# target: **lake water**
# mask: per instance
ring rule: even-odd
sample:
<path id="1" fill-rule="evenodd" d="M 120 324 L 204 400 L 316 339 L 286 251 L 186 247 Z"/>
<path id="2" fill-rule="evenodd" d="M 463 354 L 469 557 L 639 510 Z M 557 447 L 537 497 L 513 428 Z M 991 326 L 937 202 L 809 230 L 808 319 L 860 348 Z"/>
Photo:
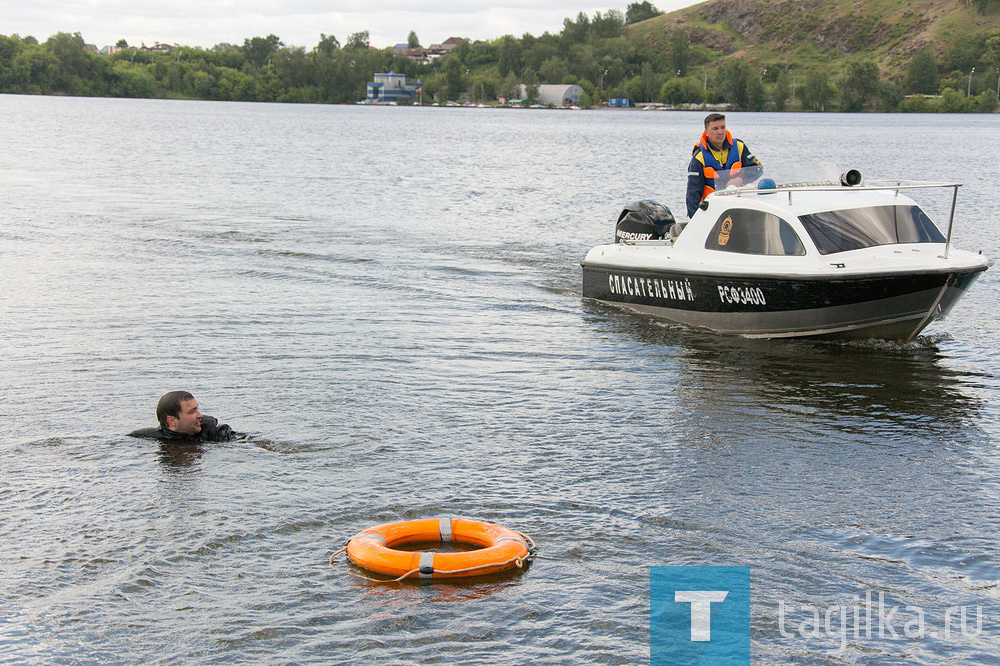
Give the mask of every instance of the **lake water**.
<path id="1" fill-rule="evenodd" d="M 0 660 L 10 663 L 645 663 L 649 658 L 649 566 L 654 565 L 744 565 L 753 568 L 752 649 L 758 663 L 1000 663 L 1000 451 L 999 269 L 987 271 L 947 320 L 933 325 L 914 344 L 753 341 L 686 330 L 582 300 L 579 262 L 589 247 L 612 239 L 612 221 L 626 202 L 654 197 L 681 214 L 687 163 L 702 113 L 342 107 L 0 96 Z M 961 181 L 954 245 L 1000 257 L 1000 121 L 997 116 L 764 114 L 729 115 L 729 126 L 768 165 L 815 157 L 871 176 Z M 538 559 L 524 573 L 460 583 L 424 585 L 373 582 L 334 552 L 359 530 L 385 521 L 463 515 L 524 531 L 539 544 Z M 203 410 L 253 438 L 191 451 L 170 451 L 123 434 L 153 424 L 159 395 L 180 388 L 194 392 Z M 807 609 L 846 605 L 868 593 L 897 606 L 896 639 L 806 632 Z M 970 627 L 944 635 L 946 614 L 966 606 Z M 924 612 L 924 636 L 903 635 L 914 607 Z M 951 200 L 931 198 L 926 208 L 942 223 Z"/>

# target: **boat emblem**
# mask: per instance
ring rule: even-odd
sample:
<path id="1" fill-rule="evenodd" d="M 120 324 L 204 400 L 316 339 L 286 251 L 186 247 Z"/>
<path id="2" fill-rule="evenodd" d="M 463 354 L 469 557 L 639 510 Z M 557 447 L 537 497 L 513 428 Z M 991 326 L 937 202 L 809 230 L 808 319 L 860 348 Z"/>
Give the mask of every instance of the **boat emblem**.
<path id="1" fill-rule="evenodd" d="M 727 216 L 721 223 L 721 229 L 718 238 L 718 246 L 725 246 L 728 242 L 733 224 L 731 216 Z"/>

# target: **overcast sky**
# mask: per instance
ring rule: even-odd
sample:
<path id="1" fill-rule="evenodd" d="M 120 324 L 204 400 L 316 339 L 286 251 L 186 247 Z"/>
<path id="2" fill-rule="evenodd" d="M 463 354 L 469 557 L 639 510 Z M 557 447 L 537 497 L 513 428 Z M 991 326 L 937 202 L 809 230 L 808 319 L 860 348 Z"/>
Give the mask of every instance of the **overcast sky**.
<path id="1" fill-rule="evenodd" d="M 621 0 L 621 4 L 606 4 L 587 0 L 439 0 L 432 2 L 397 0 L 91 0 L 0 0 L 0 34 L 33 36 L 41 42 L 58 32 L 80 33 L 86 42 L 101 48 L 124 38 L 132 46 L 152 45 L 158 42 L 208 48 L 222 41 L 241 46 L 246 38 L 276 34 L 286 46 L 315 47 L 322 33 L 336 36 L 342 44 L 350 34 L 368 29 L 372 46 L 382 48 L 406 41 L 411 30 L 415 32 L 423 45 L 439 43 L 452 36 L 489 40 L 505 35 L 559 33 L 566 17 L 575 18 L 581 11 L 592 17 L 594 12 L 615 9 L 624 12 L 632 0 Z M 655 7 L 667 12 L 698 3 L 702 0 L 652 0 Z"/>

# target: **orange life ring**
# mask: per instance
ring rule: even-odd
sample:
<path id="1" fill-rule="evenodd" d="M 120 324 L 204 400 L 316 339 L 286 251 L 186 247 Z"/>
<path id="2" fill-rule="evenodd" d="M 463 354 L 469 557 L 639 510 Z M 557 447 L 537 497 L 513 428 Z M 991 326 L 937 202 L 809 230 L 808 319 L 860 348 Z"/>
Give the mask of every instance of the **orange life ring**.
<path id="1" fill-rule="evenodd" d="M 366 529 L 354 536 L 347 544 L 347 554 L 354 563 L 366 569 L 382 574 L 404 578 L 413 575 L 423 578 L 442 578 L 485 575 L 523 566 L 533 551 L 528 544 L 529 539 L 518 532 L 495 524 L 458 518 L 441 518 L 406 521 L 384 524 Z M 392 546 L 427 542 L 455 542 L 483 546 L 479 550 L 446 553 L 396 550 Z"/>

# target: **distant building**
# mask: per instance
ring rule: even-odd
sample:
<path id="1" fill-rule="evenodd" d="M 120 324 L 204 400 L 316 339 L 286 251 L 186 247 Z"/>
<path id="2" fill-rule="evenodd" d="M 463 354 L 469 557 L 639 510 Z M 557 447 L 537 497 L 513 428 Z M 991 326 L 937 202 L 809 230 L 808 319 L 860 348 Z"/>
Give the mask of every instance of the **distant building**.
<path id="1" fill-rule="evenodd" d="M 151 47 L 146 47 L 145 50 L 154 52 L 167 53 L 171 51 L 175 47 L 170 45 L 162 43 L 158 43 Z"/>
<path id="2" fill-rule="evenodd" d="M 420 47 L 414 48 L 407 48 L 403 53 L 404 56 L 420 64 L 427 64 L 430 60 L 427 49 Z"/>
<path id="3" fill-rule="evenodd" d="M 445 55 L 465 41 L 463 38 L 456 37 L 452 37 L 439 44 L 432 44 L 425 49 L 425 58 L 432 60 Z"/>
<path id="4" fill-rule="evenodd" d="M 632 100 L 628 98 L 610 98 L 608 103 L 610 107 L 622 108 L 631 107 L 635 106 Z"/>
<path id="5" fill-rule="evenodd" d="M 572 84 L 568 85 L 556 84 L 543 84 L 538 86 L 538 102 L 544 105 L 564 106 L 578 103 L 584 91 L 579 85 Z M 527 98 L 527 89 L 525 85 L 521 84 L 519 88 L 519 97 L 523 98 Z"/>
<path id="6" fill-rule="evenodd" d="M 227 43 L 220 43 L 211 48 L 214 51 L 238 51 L 240 47 Z"/>
<path id="7" fill-rule="evenodd" d="M 398 74 L 391 71 L 387 73 L 378 73 L 374 75 L 374 81 L 368 83 L 366 99 L 370 102 L 376 103 L 403 102 L 414 99 L 418 85 L 411 83 L 407 83 L 405 74 Z"/>

